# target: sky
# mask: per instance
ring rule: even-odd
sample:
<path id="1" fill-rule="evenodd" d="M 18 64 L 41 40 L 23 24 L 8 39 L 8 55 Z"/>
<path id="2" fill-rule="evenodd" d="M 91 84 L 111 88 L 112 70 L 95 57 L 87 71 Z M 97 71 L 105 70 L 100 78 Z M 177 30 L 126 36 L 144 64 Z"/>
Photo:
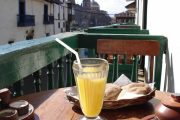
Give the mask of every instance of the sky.
<path id="1" fill-rule="evenodd" d="M 126 2 L 126 0 L 94 0 L 100 5 L 100 9 L 103 10 L 107 11 L 109 15 L 110 14 L 116 14 L 121 12 L 126 11 L 125 5 L 129 4 L 131 2 Z M 82 0 L 75 0 L 76 4 L 81 4 L 82 2 Z"/>

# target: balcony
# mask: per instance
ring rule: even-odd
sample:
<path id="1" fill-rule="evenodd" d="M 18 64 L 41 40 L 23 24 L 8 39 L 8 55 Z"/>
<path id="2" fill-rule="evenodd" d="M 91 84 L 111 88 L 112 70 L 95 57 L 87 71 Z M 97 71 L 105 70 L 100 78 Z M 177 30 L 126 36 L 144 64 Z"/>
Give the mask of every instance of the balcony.
<path id="1" fill-rule="evenodd" d="M 48 24 L 54 24 L 54 16 L 50 15 L 44 15 L 44 17 L 43 24 L 47 25 Z"/>
<path id="2" fill-rule="evenodd" d="M 59 4 L 61 4 L 63 3 L 59 0 L 44 0 L 51 3 Z"/>
<path id="3" fill-rule="evenodd" d="M 34 26 L 35 26 L 35 16 L 33 15 L 17 15 L 17 26 L 20 27 Z"/>
<path id="4" fill-rule="evenodd" d="M 22 90 L 29 90 L 23 94 L 27 94 L 35 91 L 37 92 L 42 90 L 53 89 L 61 87 L 70 86 L 75 85 L 75 81 L 73 77 L 72 70 L 72 63 L 75 58 L 67 49 L 60 45 L 54 40 L 56 37 L 62 40 L 68 45 L 74 49 L 78 51 L 78 48 L 85 48 L 89 49 L 88 56 L 91 57 L 95 57 L 97 56 L 96 52 L 96 48 L 98 39 L 124 40 L 140 40 L 144 41 L 149 40 L 158 41 L 160 44 L 160 53 L 157 57 L 155 61 L 156 68 L 155 69 L 155 73 L 154 80 L 157 80 L 155 85 L 158 90 L 159 88 L 161 78 L 162 64 L 163 55 L 167 48 L 167 38 L 163 36 L 155 35 L 150 35 L 144 31 L 140 34 L 140 29 L 137 25 L 137 32 L 134 32 L 134 27 L 131 32 L 130 28 L 126 28 L 130 31 L 125 33 L 121 31 L 115 33 L 113 29 L 117 30 L 121 28 L 113 28 L 107 30 L 110 32 L 103 33 L 105 32 L 100 30 L 95 33 L 88 31 L 90 33 L 84 32 L 75 32 L 61 33 L 54 36 L 51 36 L 34 40 L 24 41 L 14 43 L 10 45 L 1 45 L 0 48 L 0 88 L 6 87 L 13 88 L 14 94 L 15 92 L 17 96 L 22 94 Z M 25 81 L 30 81 L 27 85 Z M 112 79 L 108 79 L 109 83 Z"/>
<path id="5" fill-rule="evenodd" d="M 17 15 L 17 26 L 20 27 L 33 26 L 35 26 L 35 16 L 33 15 Z"/>

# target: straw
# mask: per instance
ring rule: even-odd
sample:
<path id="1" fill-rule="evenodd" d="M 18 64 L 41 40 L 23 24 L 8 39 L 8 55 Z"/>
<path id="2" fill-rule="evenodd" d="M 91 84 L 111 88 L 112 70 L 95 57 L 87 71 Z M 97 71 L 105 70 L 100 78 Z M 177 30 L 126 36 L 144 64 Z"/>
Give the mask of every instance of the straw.
<path id="1" fill-rule="evenodd" d="M 55 40 L 59 43 L 70 51 L 74 54 L 75 54 L 77 61 L 78 64 L 80 69 L 82 68 L 82 67 L 78 53 L 73 49 L 66 44 L 61 40 L 57 38 Z"/>

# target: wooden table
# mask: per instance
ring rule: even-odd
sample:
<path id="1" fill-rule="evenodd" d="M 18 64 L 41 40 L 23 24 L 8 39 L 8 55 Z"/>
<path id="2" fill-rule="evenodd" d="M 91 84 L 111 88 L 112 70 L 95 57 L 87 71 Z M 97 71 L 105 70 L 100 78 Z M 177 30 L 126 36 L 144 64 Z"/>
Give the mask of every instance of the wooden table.
<path id="1" fill-rule="evenodd" d="M 20 97 L 15 100 L 20 99 L 26 100 L 34 106 L 35 110 L 35 120 L 78 120 L 78 119 L 82 114 L 81 110 L 70 103 L 69 102 L 66 98 L 66 96 L 63 90 L 65 89 L 55 89 L 57 90 L 53 90 L 36 93 Z M 132 106 L 124 108 L 113 110 L 102 110 L 101 115 L 109 120 L 118 120 L 123 119 L 136 120 L 141 119 L 146 116 L 154 113 L 154 106 L 158 104 L 161 101 L 159 100 L 167 99 L 169 95 L 169 93 L 162 92 L 158 91 L 156 91 L 155 96 L 156 97 L 152 99 L 148 102 L 142 105 Z"/>

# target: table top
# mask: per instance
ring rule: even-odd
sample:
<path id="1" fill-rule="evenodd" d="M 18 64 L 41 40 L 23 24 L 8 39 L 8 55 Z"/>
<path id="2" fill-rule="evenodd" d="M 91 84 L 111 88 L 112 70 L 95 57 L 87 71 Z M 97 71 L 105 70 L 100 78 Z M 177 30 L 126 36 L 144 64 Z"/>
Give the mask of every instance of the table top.
<path id="1" fill-rule="evenodd" d="M 78 120 L 79 117 L 83 115 L 80 109 L 79 108 L 74 106 L 67 100 L 66 95 L 64 91 L 64 88 L 60 88 L 62 89 L 58 89 L 40 92 L 39 93 L 35 93 L 28 95 L 22 96 L 14 100 L 18 100 L 21 99 L 26 100 L 35 107 L 35 120 Z M 170 94 L 171 93 L 159 92 L 161 91 L 156 91 L 155 93 L 155 97 L 146 103 L 141 105 L 131 106 L 114 110 L 102 110 L 101 114 L 99 115 L 104 117 L 108 120 L 118 120 L 122 119 L 135 120 L 141 119 L 148 115 L 154 114 L 155 106 L 161 101 L 159 100 L 167 99 Z"/>

